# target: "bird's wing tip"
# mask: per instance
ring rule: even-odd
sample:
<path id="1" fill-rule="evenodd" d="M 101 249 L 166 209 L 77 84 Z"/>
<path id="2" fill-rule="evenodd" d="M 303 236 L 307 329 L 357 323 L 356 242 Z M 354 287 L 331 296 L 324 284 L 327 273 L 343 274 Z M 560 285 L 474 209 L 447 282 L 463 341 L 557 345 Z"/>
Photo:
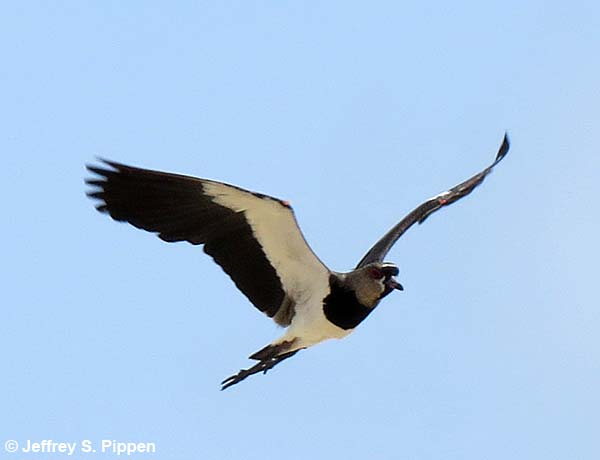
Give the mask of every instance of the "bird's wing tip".
<path id="1" fill-rule="evenodd" d="M 494 162 L 494 165 L 501 161 L 506 155 L 508 152 L 510 148 L 510 139 L 507 131 L 506 130 L 500 147 L 497 154 L 496 158 Z"/>

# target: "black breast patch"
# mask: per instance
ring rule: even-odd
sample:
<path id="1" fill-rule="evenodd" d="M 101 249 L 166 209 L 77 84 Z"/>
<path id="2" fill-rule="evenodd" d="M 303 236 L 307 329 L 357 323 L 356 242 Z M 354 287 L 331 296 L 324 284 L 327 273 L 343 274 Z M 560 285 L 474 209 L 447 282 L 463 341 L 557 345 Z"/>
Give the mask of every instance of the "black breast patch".
<path id="1" fill-rule="evenodd" d="M 353 291 L 348 289 L 342 285 L 336 276 L 331 275 L 329 281 L 331 292 L 323 301 L 324 314 L 329 321 L 335 325 L 345 330 L 353 329 L 359 324 L 371 313 L 373 309 L 366 307 L 359 302 Z"/>

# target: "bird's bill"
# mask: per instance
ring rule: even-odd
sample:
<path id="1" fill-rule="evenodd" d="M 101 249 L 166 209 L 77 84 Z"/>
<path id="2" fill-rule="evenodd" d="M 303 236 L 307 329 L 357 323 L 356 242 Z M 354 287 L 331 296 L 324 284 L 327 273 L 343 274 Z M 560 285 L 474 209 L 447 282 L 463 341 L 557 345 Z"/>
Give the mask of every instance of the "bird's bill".
<path id="1" fill-rule="evenodd" d="M 386 287 L 390 290 L 396 289 L 401 291 L 404 289 L 402 285 L 393 277 L 388 278 L 385 282 Z"/>

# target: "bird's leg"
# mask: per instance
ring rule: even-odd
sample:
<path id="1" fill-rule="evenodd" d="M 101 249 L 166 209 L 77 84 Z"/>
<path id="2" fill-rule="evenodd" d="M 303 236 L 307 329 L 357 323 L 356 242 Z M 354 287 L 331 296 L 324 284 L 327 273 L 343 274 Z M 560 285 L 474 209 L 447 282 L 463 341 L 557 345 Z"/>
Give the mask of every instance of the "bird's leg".
<path id="1" fill-rule="evenodd" d="M 221 391 L 242 381 L 251 375 L 261 372 L 265 373 L 279 363 L 288 358 L 296 354 L 299 350 L 295 350 L 283 354 L 265 359 L 253 366 L 247 369 L 242 369 L 236 374 L 227 378 L 221 383 L 222 385 Z"/>
<path id="2" fill-rule="evenodd" d="M 227 378 L 221 382 L 222 386 L 221 390 L 225 389 L 240 382 L 251 375 L 255 374 L 264 370 L 265 364 L 268 362 L 262 361 L 255 365 L 250 368 L 240 370 L 238 373 Z"/>
<path id="3" fill-rule="evenodd" d="M 267 364 L 263 370 L 263 374 L 265 374 L 276 365 L 289 358 L 296 354 L 299 350 L 293 350 L 295 351 L 288 352 L 280 355 L 274 358 Z"/>

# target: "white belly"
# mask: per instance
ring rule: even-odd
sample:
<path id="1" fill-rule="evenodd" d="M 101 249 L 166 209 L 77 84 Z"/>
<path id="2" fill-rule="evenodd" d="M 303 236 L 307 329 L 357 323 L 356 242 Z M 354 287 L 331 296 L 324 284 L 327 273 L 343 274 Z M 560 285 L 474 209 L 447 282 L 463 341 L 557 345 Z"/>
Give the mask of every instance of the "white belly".
<path id="1" fill-rule="evenodd" d="M 331 323 L 324 315 L 322 301 L 323 296 L 318 296 L 318 299 L 310 299 L 310 301 L 296 307 L 296 312 L 290 325 L 283 336 L 274 343 L 279 343 L 285 341 L 294 341 L 292 350 L 295 349 L 306 348 L 326 340 L 334 338 L 340 339 L 351 333 L 354 329 L 345 330 Z"/>

